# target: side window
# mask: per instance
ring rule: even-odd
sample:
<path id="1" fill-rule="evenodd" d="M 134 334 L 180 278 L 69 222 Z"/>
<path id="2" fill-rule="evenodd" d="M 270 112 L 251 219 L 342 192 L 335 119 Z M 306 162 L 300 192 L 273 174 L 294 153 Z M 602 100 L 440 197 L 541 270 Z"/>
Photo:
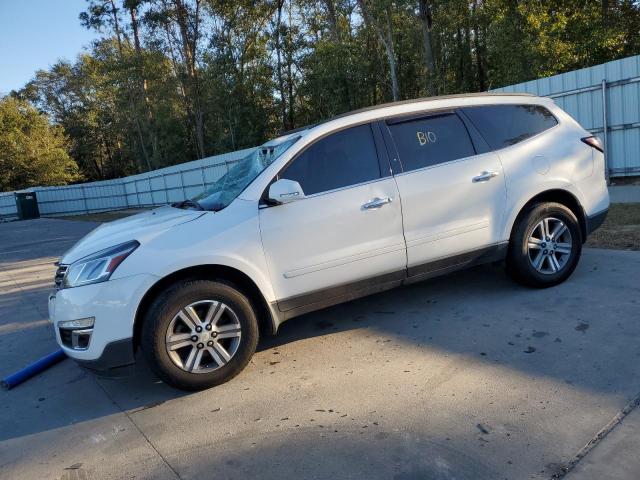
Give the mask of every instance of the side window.
<path id="1" fill-rule="evenodd" d="M 474 149 L 465 126 L 457 115 L 453 113 L 440 114 L 415 119 L 387 122 L 397 148 L 405 172 L 450 161 L 470 156 L 475 155 Z"/>
<path id="2" fill-rule="evenodd" d="M 462 109 L 487 141 L 493 150 L 504 148 L 515 144 L 553 127 L 558 123 L 554 116 L 544 107 L 537 105 L 489 105 L 485 106 L 469 107 Z"/>
<path id="3" fill-rule="evenodd" d="M 380 169 L 375 145 L 370 125 L 366 124 L 346 129 L 332 134 L 318 141 L 301 153 L 278 177 L 298 181 L 306 196 L 352 185 L 380 178 Z"/>

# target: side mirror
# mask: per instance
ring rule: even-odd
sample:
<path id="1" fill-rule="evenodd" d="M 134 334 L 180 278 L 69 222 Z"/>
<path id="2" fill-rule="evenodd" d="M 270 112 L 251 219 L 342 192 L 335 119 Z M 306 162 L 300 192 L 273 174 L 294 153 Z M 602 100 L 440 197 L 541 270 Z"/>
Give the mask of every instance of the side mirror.
<path id="1" fill-rule="evenodd" d="M 305 195 L 299 183 L 296 181 L 285 179 L 281 179 L 271 184 L 269 189 L 268 198 L 270 201 L 276 204 L 280 204 L 289 203 L 304 198 Z"/>

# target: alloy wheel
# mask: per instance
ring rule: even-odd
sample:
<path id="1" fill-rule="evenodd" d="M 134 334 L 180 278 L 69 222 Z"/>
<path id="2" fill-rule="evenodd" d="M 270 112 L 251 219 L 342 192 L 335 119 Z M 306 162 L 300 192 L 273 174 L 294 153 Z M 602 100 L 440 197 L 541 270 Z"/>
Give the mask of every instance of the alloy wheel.
<path id="1" fill-rule="evenodd" d="M 542 219 L 531 231 L 527 243 L 527 248 L 529 259 L 532 265 L 539 273 L 546 274 L 554 274 L 562 270 L 567 264 L 572 252 L 572 237 L 569 229 L 564 222 L 554 217 L 548 217 Z"/>
<path id="2" fill-rule="evenodd" d="M 241 325 L 236 314 L 233 309 L 224 303 L 214 300 L 202 300 L 190 304 L 181 309 L 174 317 L 168 327 L 165 338 L 165 343 L 167 352 L 174 365 L 184 371 L 197 374 L 210 372 L 219 369 L 228 363 L 237 351 L 241 341 Z"/>

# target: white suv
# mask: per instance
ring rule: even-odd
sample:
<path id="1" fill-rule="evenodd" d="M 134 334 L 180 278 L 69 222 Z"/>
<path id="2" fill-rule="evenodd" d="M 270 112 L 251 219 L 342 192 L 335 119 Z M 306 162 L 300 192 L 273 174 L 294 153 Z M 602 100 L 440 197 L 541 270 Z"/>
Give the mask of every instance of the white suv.
<path id="1" fill-rule="evenodd" d="M 58 341 L 67 354 L 88 368 L 115 373 L 134 362 L 134 352 L 140 348 L 161 380 L 182 389 L 201 389 L 228 381 L 245 367 L 255 350 L 260 333 L 273 334 L 284 320 L 341 302 L 482 263 L 506 260 L 507 271 L 518 281 L 536 287 L 550 287 L 567 279 L 576 267 L 586 236 L 603 222 L 609 203 L 601 143 L 549 99 L 523 95 L 472 94 L 396 103 L 350 113 L 272 140 L 238 163 L 201 196 L 101 226 L 80 241 L 61 260 L 49 306 Z"/>

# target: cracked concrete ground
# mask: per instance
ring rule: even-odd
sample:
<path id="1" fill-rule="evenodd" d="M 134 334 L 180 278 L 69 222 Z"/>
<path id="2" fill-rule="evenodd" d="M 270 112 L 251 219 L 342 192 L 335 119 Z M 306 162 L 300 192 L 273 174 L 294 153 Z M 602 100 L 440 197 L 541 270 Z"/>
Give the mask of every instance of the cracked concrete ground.
<path id="1" fill-rule="evenodd" d="M 235 479 L 253 478 L 508 479 L 548 479 L 558 474 L 640 391 L 640 342 L 640 253 L 586 249 L 577 271 L 565 284 L 549 290 L 532 290 L 513 284 L 498 267 L 486 266 L 391 291 L 311 314 L 286 323 L 277 337 L 264 339 L 247 370 L 228 384 L 198 393 L 179 392 L 159 382 L 141 363 L 133 377 L 116 380 L 98 379 L 67 360 L 11 391 L 0 391 L 0 479 L 204 478 Z M 51 325 L 46 322 L 46 300 L 57 257 L 97 224 L 48 219 L 0 224 L 0 377 L 7 375 L 56 348 Z M 634 409 L 581 459 L 566 478 L 634 479 L 640 477 L 638 411 Z"/>

